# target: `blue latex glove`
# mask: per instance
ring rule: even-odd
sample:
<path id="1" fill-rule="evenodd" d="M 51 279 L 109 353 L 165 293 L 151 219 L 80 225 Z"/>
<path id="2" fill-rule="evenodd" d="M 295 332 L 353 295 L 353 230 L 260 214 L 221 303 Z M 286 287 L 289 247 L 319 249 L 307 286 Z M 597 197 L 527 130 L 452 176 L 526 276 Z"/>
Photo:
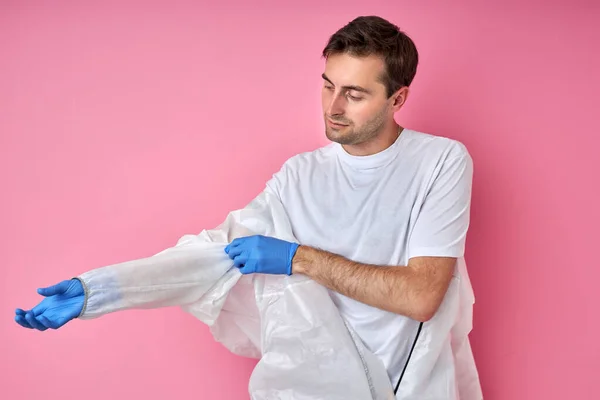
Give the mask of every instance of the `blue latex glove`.
<path id="1" fill-rule="evenodd" d="M 44 331 L 49 328 L 52 329 L 58 329 L 71 320 L 77 317 L 81 312 L 84 305 L 84 290 L 81 282 L 77 279 L 73 279 L 63 281 L 55 285 L 45 288 L 41 288 L 36 291 L 45 298 L 40 303 L 31 310 L 16 309 L 15 321 L 20 325 L 26 328 Z"/>
<path id="2" fill-rule="evenodd" d="M 299 244 L 260 235 L 257 235 L 235 239 L 225 248 L 225 251 L 234 262 L 235 266 L 244 274 L 256 273 L 273 274 L 292 274 L 292 260 L 299 246 Z"/>

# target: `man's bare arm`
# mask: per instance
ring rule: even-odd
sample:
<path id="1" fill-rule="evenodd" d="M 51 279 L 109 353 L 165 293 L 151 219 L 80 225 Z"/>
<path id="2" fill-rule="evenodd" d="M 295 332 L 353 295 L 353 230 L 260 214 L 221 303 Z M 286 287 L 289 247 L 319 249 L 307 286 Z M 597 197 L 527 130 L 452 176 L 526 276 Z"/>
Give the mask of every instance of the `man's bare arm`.
<path id="1" fill-rule="evenodd" d="M 409 317 L 418 321 L 424 322 L 432 318 L 441 304 L 453 275 L 456 259 L 451 257 L 414 257 L 409 260 L 408 266 L 380 266 L 358 263 L 338 255 L 306 246 L 300 246 L 293 259 L 292 266 L 293 273 L 304 274 L 330 289 L 361 302 L 385 310 Z"/>

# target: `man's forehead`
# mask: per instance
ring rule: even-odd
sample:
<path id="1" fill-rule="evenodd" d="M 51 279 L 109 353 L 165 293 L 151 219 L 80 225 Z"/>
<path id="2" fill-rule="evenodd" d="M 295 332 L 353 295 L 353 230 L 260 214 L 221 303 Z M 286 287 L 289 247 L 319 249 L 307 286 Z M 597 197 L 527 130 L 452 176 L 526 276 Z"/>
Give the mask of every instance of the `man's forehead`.
<path id="1" fill-rule="evenodd" d="M 324 75 L 337 86 L 352 85 L 356 85 L 373 88 L 378 84 L 383 85 L 380 80 L 384 70 L 384 64 L 382 59 L 376 56 L 358 57 L 345 54 L 336 54 L 328 57 L 326 62 Z"/>

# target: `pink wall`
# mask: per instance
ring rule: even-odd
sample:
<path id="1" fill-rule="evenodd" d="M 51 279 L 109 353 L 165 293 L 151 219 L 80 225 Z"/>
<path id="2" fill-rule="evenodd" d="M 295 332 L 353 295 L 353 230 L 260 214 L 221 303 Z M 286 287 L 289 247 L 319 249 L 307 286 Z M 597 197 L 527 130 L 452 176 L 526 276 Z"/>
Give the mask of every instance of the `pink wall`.
<path id="1" fill-rule="evenodd" d="M 179 236 L 219 224 L 229 210 L 245 205 L 288 156 L 324 144 L 319 95 L 323 63 L 319 54 L 329 35 L 356 15 L 379 14 L 401 25 L 416 41 L 423 59 L 407 107 L 396 117 L 405 126 L 463 140 L 474 156 L 476 172 L 467 259 L 477 298 L 473 344 L 486 399 L 588 399 L 600 370 L 598 263 L 598 156 L 599 32 L 600 6 L 567 0 L 560 2 L 505 2 L 485 6 L 476 1 L 447 2 L 317 1 L 287 7 L 271 2 L 218 1 L 219 6 L 180 2 L 117 2 L 83 6 L 76 2 L 39 6 L 32 2 L 0 2 L 0 251 L 3 260 L 0 269 L 0 399 L 110 398 L 247 399 L 246 384 L 254 363 L 231 355 L 213 341 L 206 327 L 178 309 L 126 312 L 87 322 L 75 321 L 59 331 L 38 332 L 22 329 L 13 322 L 14 307 L 32 307 L 38 300 L 35 289 L 105 264 L 146 256 L 172 245 Z"/>

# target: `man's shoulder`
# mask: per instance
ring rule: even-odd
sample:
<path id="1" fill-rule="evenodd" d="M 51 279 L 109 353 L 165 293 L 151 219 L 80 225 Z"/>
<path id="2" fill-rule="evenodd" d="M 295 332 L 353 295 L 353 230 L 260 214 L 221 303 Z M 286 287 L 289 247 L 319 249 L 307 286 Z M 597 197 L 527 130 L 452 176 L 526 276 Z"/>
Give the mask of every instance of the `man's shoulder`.
<path id="1" fill-rule="evenodd" d="M 444 136 L 415 130 L 407 130 L 406 151 L 416 156 L 433 161 L 440 160 L 449 160 L 457 158 L 471 158 L 466 145 L 459 140 Z"/>

